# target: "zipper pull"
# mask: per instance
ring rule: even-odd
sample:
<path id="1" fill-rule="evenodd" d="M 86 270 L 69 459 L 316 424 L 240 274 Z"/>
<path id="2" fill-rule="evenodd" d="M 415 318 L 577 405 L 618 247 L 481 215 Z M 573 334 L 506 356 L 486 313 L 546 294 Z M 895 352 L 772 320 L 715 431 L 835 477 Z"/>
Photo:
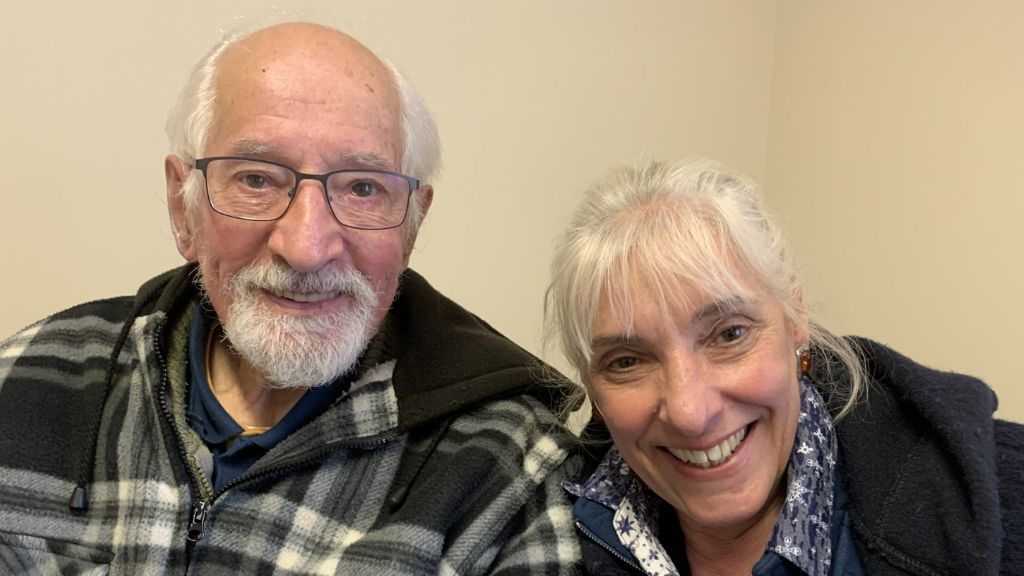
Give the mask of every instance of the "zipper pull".
<path id="1" fill-rule="evenodd" d="M 189 542 L 196 543 L 200 541 L 205 536 L 205 525 L 209 504 L 207 501 L 201 501 L 197 507 L 193 509 L 193 514 L 186 537 Z"/>

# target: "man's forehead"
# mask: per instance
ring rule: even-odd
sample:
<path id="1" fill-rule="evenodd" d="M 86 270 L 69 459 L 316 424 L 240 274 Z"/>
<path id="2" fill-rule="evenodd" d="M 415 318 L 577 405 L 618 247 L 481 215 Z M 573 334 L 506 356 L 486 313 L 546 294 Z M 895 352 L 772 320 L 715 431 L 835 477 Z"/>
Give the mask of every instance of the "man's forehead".
<path id="1" fill-rule="evenodd" d="M 375 135 L 380 145 L 369 151 L 392 157 L 391 168 L 396 168 L 401 156 L 400 103 L 391 73 L 379 59 L 359 43 L 337 31 L 311 25 L 288 25 L 260 31 L 241 41 L 223 54 L 217 65 L 215 115 L 212 136 L 223 144 L 238 145 L 233 147 L 256 148 L 273 146 L 275 142 L 259 142 L 263 134 L 248 131 L 254 117 L 303 119 L 303 137 L 335 139 L 344 138 L 348 131 L 338 128 L 347 127 L 359 133 Z M 235 141 L 227 142 L 220 139 L 225 137 Z"/>
<path id="2" fill-rule="evenodd" d="M 243 61 L 260 62 L 295 55 L 301 58 L 314 58 L 333 57 L 340 61 L 353 64 L 352 70 L 361 68 L 373 72 L 375 76 L 383 72 L 386 77 L 386 66 L 373 52 L 351 37 L 339 31 L 318 25 L 298 23 L 289 23 L 260 30 L 240 40 L 225 51 L 221 58 L 234 60 L 236 64 Z"/>
<path id="3" fill-rule="evenodd" d="M 384 63 L 360 43 L 338 31 L 309 24 L 288 24 L 269 28 L 255 33 L 228 49 L 220 58 L 218 64 L 218 87 L 225 88 L 239 85 L 251 89 L 256 85 L 287 94 L 291 88 L 304 92 L 307 98 L 330 97 L 340 92 L 371 95 L 385 106 L 397 105 L 397 92 L 391 74 Z"/>

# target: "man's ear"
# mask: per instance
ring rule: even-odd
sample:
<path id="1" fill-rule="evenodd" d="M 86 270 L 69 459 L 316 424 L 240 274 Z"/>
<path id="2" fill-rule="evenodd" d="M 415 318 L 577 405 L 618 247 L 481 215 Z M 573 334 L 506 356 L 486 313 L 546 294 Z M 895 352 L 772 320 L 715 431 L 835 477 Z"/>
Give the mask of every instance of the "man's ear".
<path id="1" fill-rule="evenodd" d="M 168 155 L 165 160 L 165 176 L 167 195 L 167 203 L 169 212 L 171 227 L 179 253 L 189 262 L 195 262 L 198 258 L 195 242 L 194 233 L 182 193 L 185 180 L 193 168 L 184 163 L 176 155 Z"/>
<path id="2" fill-rule="evenodd" d="M 418 222 L 416 223 L 417 229 L 410 234 L 405 240 L 403 250 L 403 269 L 407 268 L 419 229 L 432 203 L 434 189 L 429 185 L 423 185 L 412 193 L 419 195 L 419 203 L 421 214 Z"/>
<path id="3" fill-rule="evenodd" d="M 421 221 L 426 215 L 432 203 L 433 195 L 434 191 L 431 185 L 423 185 L 415 192 L 420 195 Z"/>

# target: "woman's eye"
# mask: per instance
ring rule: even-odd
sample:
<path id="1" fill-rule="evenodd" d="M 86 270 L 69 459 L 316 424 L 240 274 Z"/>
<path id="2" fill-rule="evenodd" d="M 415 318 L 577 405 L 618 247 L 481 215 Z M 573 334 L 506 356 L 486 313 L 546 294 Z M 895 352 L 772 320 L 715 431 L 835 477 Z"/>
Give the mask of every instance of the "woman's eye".
<path id="1" fill-rule="evenodd" d="M 377 191 L 376 186 L 370 182 L 358 182 L 353 184 L 351 189 L 354 195 L 363 198 L 371 196 Z"/>
<path id="2" fill-rule="evenodd" d="M 245 185 L 249 187 L 255 189 L 260 189 L 266 186 L 267 182 L 265 177 L 259 174 L 248 174 L 244 176 Z"/>
<path id="3" fill-rule="evenodd" d="M 721 342 L 728 343 L 734 342 L 742 338 L 747 333 L 747 327 L 737 325 L 735 326 L 729 326 L 720 332 L 717 339 Z"/>
<path id="4" fill-rule="evenodd" d="M 613 360 L 608 364 L 608 368 L 618 371 L 627 370 L 637 365 L 639 362 L 638 358 L 630 356 L 623 356 Z"/>

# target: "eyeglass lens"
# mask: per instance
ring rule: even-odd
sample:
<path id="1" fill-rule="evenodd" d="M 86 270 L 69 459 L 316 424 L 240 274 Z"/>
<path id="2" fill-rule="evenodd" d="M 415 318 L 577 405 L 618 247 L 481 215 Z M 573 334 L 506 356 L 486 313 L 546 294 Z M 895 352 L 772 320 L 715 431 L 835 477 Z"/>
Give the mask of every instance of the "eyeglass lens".
<path id="1" fill-rule="evenodd" d="M 217 159 L 209 162 L 206 172 L 207 186 L 212 207 L 225 215 L 246 219 L 271 220 L 281 217 L 289 206 L 292 194 L 296 189 L 296 174 L 287 168 L 255 160 Z M 326 191 L 334 214 L 342 224 L 362 228 L 388 228 L 400 224 L 404 217 L 410 193 L 410 183 L 400 176 L 375 172 L 345 171 L 331 174 L 327 180 Z"/>

